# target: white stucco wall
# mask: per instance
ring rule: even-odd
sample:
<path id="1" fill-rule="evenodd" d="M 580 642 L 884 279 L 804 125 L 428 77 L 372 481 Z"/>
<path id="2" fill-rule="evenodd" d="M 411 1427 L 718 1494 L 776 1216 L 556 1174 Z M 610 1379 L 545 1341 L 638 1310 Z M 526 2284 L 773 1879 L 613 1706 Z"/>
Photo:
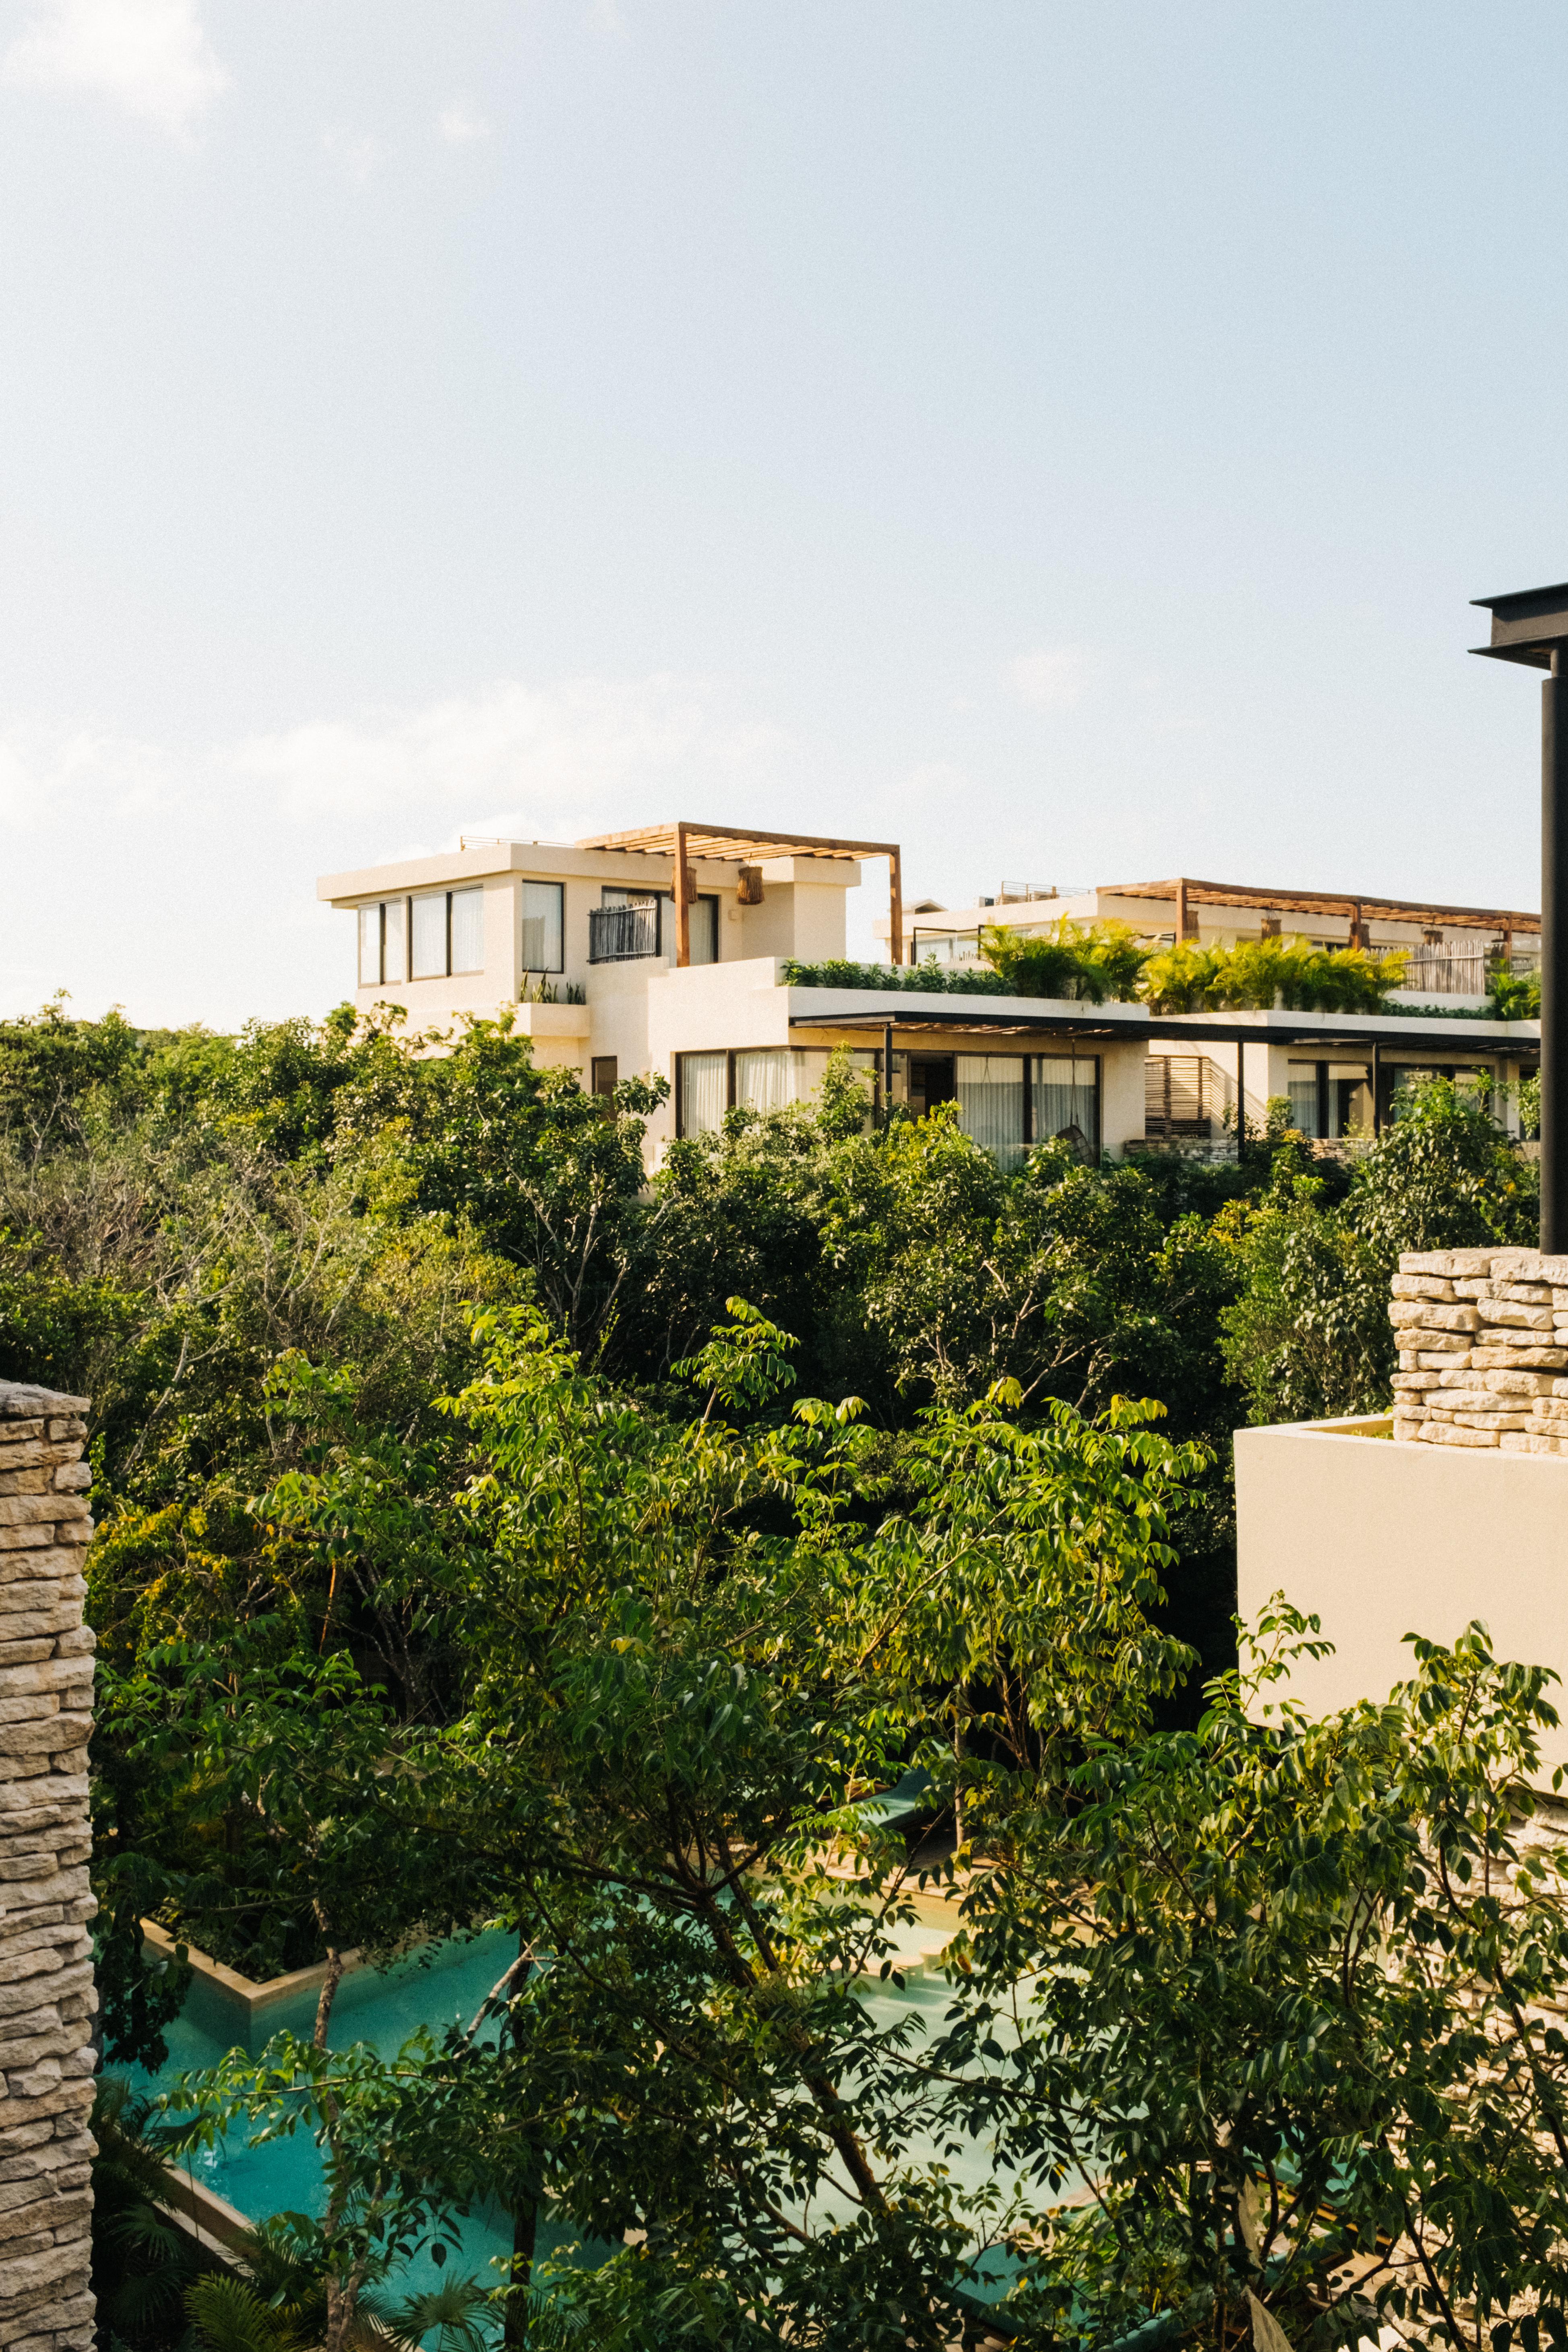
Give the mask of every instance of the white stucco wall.
<path id="1" fill-rule="evenodd" d="M 1238 1609 L 1250 1622 L 1278 1589 L 1302 1611 L 1319 1615 L 1335 1653 L 1294 1669 L 1289 1692 L 1315 1712 L 1366 1698 L 1380 1699 L 1413 1671 L 1408 1633 L 1448 1643 L 1478 1617 L 1488 1623 L 1498 1657 L 1550 1666 L 1568 1683 L 1568 1459 L 1407 1444 L 1360 1433 L 1356 1423 L 1287 1424 L 1237 1433 Z M 1543 1743 L 1548 1766 L 1568 1762 L 1568 1730 Z M 1568 1716 L 1568 1690 L 1553 1702 Z"/>

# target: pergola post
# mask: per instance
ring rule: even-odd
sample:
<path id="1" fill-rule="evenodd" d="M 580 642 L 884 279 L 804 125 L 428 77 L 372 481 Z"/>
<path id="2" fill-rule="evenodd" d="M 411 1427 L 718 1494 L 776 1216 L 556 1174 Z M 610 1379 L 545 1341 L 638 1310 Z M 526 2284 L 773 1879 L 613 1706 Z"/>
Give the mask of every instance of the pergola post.
<path id="1" fill-rule="evenodd" d="M 903 946 L 902 923 L 901 859 L 900 848 L 894 846 L 889 853 L 889 934 L 890 960 L 894 966 L 901 965 Z"/>
<path id="2" fill-rule="evenodd" d="M 1551 672 L 1542 684 L 1541 1088 L 1541 1248 L 1553 1255 L 1568 1251 L 1568 681 L 1563 675 L 1563 648 L 1552 650 Z"/>
<path id="3" fill-rule="evenodd" d="M 677 937 L 677 967 L 682 969 L 689 966 L 689 873 L 686 842 L 687 827 L 678 821 L 674 829 L 674 900 Z"/>
<path id="4" fill-rule="evenodd" d="M 1549 1255 L 1568 1253 L 1568 709 L 1563 705 L 1564 653 L 1568 648 L 1568 583 L 1474 601 L 1492 614 L 1491 643 L 1473 651 L 1543 670 L 1542 731 L 1541 1249 Z"/>

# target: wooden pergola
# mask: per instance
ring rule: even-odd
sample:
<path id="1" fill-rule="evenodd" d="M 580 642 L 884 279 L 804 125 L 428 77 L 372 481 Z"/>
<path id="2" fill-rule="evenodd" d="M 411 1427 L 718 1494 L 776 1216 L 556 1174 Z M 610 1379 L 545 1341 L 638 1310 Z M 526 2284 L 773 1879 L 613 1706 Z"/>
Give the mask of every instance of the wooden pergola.
<path id="1" fill-rule="evenodd" d="M 696 895 L 689 862 L 693 857 L 755 865 L 779 856 L 804 856 L 851 862 L 865 857 L 888 857 L 889 865 L 890 961 L 896 965 L 902 961 L 901 852 L 898 844 L 851 840 L 680 821 L 637 827 L 585 838 L 575 845 L 578 848 L 665 856 L 673 859 L 678 968 L 689 963 L 689 909 Z"/>
<path id="2" fill-rule="evenodd" d="M 1352 944 L 1367 946 L 1366 923 L 1373 918 L 1406 924 L 1484 930 L 1510 943 L 1514 934 L 1539 935 L 1542 918 L 1531 912 L 1406 902 L 1361 894 L 1284 891 L 1180 878 L 1110 887 L 1101 895 L 1133 899 L 1155 899 L 1173 902 L 1176 911 L 1175 928 L 1178 940 L 1189 936 L 1189 909 L 1199 905 L 1254 908 L 1279 914 L 1322 915 L 1349 918 Z"/>

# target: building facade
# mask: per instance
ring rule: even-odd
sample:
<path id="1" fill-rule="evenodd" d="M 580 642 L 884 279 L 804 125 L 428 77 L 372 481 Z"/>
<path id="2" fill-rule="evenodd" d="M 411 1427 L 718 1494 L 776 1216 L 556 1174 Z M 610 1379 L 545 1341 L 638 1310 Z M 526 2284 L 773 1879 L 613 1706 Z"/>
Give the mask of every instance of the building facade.
<path id="1" fill-rule="evenodd" d="M 1090 1159 L 1154 1150 L 1232 1149 L 1239 1115 L 1259 1128 L 1270 1097 L 1289 1099 L 1294 1124 L 1328 1144 L 1376 1132 L 1406 1079 L 1426 1069 L 1489 1082 L 1505 1118 L 1516 1115 L 1519 1081 L 1539 1060 L 1539 1024 L 1487 1020 L 1484 994 L 1447 984 L 1471 974 L 1466 960 L 1505 952 L 1521 962 L 1539 951 L 1539 919 L 1530 915 L 1306 898 L 1188 882 L 1031 897 L 1021 886 L 952 916 L 926 900 L 903 918 L 898 846 L 680 823 L 563 845 L 467 839 L 455 853 L 323 877 L 317 895 L 355 919 L 358 1007 L 395 1006 L 412 1035 L 447 1032 L 461 1016 L 493 1017 L 504 1007 L 542 1064 L 565 1067 L 600 1094 L 629 1076 L 663 1075 L 670 1099 L 647 1123 L 650 1159 L 675 1137 L 712 1131 L 735 1106 L 766 1109 L 810 1098 L 838 1046 L 864 1070 L 869 1099 L 922 1112 L 951 1099 L 964 1129 L 1007 1163 L 1053 1136 Z M 784 967 L 844 958 L 847 894 L 872 858 L 888 861 L 889 961 L 975 965 L 981 922 L 1000 921 L 1024 933 L 1071 919 L 1127 921 L 1152 940 L 1303 935 L 1331 945 L 1426 947 L 1428 976 L 1380 1017 L 1270 1012 L 1152 1016 L 1146 1006 L 930 991 L 790 984 Z"/>

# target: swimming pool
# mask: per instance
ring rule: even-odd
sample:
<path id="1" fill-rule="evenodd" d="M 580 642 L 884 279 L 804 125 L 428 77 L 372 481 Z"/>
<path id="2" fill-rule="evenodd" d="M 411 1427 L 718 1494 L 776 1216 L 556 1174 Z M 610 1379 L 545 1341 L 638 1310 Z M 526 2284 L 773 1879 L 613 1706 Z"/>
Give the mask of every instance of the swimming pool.
<path id="1" fill-rule="evenodd" d="M 344 1977 L 333 2003 L 331 2041 L 335 2049 L 361 2041 L 388 2058 L 421 2026 L 438 2039 L 448 2025 L 467 2026 L 518 1951 L 516 1935 L 491 1931 L 430 1947 L 384 1970 L 361 1969 Z M 181 2168 L 195 2185 L 216 2195 L 254 2221 L 283 2210 L 320 2211 L 324 2202 L 321 2153 L 308 2132 L 250 2147 L 242 2124 L 215 2148 L 182 2160 Z M 247 2027 L 242 2011 L 198 1975 L 181 2017 L 166 2029 L 168 2058 L 156 2075 L 132 2074 L 138 2089 L 165 2091 L 183 2074 L 213 2066 L 237 2043 L 257 2056 L 268 2039 L 283 2028 L 306 2040 L 313 2031 L 317 1994 L 312 1983 L 266 2008 L 265 2019 Z M 461 2274 L 496 2284 L 502 2274 L 489 2267 L 512 2254 L 512 2219 L 500 2208 L 485 2204 L 459 2221 L 460 2247 L 440 2268 L 422 2251 L 388 2286 L 395 2297 L 416 2294 Z M 928 1969 L 933 1938 L 929 1923 L 907 1932 L 908 1953 L 895 1949 L 895 1959 L 913 1961 L 904 1987 L 866 1978 L 860 1996 L 879 2024 L 915 2016 L 924 2034 L 938 2032 L 952 1997 L 945 1978 Z M 570 2228 L 546 2214 L 541 2217 L 534 2259 L 599 2263 L 611 2249 L 594 2241 L 576 2247 Z M 999 2178 L 989 2142 L 978 2139 L 942 2158 L 960 2190 L 978 2190 Z M 970 2280 L 971 2291 L 987 2302 L 1000 2298 L 1013 2266 L 992 2260 L 985 2278 Z M 917 2164 L 937 2154 L 931 2142 L 917 2137 L 910 2144 L 909 2158 Z M 837 2200 L 819 2200 L 818 2214 L 837 2216 Z"/>

